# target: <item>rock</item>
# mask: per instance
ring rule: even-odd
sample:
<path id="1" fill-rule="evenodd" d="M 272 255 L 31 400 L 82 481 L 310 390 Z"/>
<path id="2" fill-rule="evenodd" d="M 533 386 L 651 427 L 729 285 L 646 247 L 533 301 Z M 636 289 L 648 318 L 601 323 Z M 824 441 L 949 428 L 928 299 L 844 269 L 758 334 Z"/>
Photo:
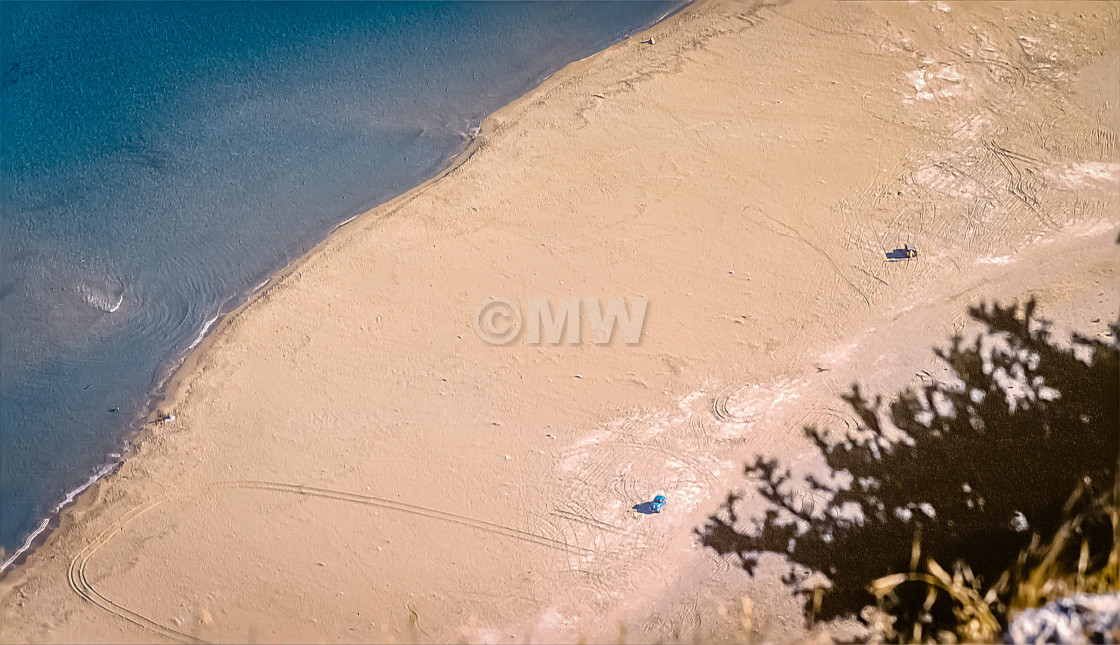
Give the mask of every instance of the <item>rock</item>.
<path id="1" fill-rule="evenodd" d="M 1050 602 L 1041 608 L 1024 610 L 1013 619 L 1004 638 L 1005 643 L 1062 643 L 1075 644 L 1102 643 L 1120 643 L 1120 594 L 1104 594 L 1096 595 L 1083 593 Z"/>

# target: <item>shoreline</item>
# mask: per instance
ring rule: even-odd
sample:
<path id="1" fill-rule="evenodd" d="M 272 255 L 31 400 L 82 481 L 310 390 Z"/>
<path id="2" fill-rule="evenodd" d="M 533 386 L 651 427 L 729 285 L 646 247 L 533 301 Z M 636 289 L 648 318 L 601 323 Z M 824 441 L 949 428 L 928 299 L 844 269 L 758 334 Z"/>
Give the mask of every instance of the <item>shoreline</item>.
<path id="1" fill-rule="evenodd" d="M 469 155 L 427 182 L 332 229 L 327 237 L 221 318 L 169 376 L 162 396 L 149 412 L 154 415 L 162 405 L 171 406 L 181 420 L 167 426 L 145 425 L 134 445 L 140 449 L 121 462 L 121 471 L 92 485 L 71 508 L 70 516 L 92 514 L 92 519 L 64 518 L 74 534 L 65 545 L 47 536 L 45 547 L 63 553 L 86 540 L 85 532 L 112 518 L 118 508 L 163 491 L 184 490 L 225 472 L 215 463 L 210 474 L 178 482 L 177 457 L 188 457 L 204 465 L 212 455 L 223 455 L 225 467 L 244 477 L 261 477 L 274 471 L 289 481 L 339 490 L 359 491 L 376 484 L 376 495 L 407 494 L 409 503 L 437 509 L 446 505 L 442 490 L 462 490 L 455 506 L 460 514 L 545 533 L 554 529 L 575 547 L 603 543 L 626 552 L 619 556 L 612 549 L 597 555 L 601 564 L 577 562 L 577 570 L 606 577 L 606 591 L 623 590 L 664 602 L 695 592 L 640 559 L 649 552 L 625 544 L 605 527 L 626 526 L 623 536 L 633 534 L 673 554 L 664 565 L 690 579 L 720 565 L 711 558 L 688 548 L 686 536 L 670 531 L 685 527 L 709 508 L 724 482 L 733 480 L 742 451 L 752 443 L 773 447 L 789 442 L 784 454 L 793 458 L 797 444 L 778 429 L 751 429 L 747 422 L 725 424 L 720 412 L 748 416 L 751 403 L 740 400 L 741 383 L 779 383 L 784 374 L 796 378 L 813 358 L 813 350 L 841 346 L 881 317 L 860 304 L 865 300 L 895 312 L 903 295 L 922 292 L 923 281 L 960 282 L 966 274 L 959 262 L 1015 254 L 1033 246 L 1016 235 L 1041 231 L 1052 238 L 1056 231 L 1024 223 L 974 245 L 961 245 L 952 203 L 944 199 L 943 178 L 928 174 L 930 148 L 907 144 L 903 128 L 876 126 L 891 146 L 865 161 L 872 149 L 860 143 L 860 130 L 839 137 L 834 149 L 849 149 L 860 165 L 840 170 L 810 161 L 832 149 L 806 151 L 817 132 L 812 129 L 813 102 L 823 94 L 808 91 L 802 105 L 791 91 L 766 91 L 750 74 L 764 74 L 766 70 L 749 71 L 750 90 L 718 80 L 729 71 L 715 64 L 709 49 L 728 57 L 737 45 L 749 53 L 767 46 L 766 38 L 785 38 L 783 19 L 808 20 L 806 7 L 769 8 L 758 22 L 727 17 L 718 5 L 704 3 L 681 7 L 702 24 L 682 25 L 688 20 L 665 20 L 583 60 L 573 62 L 519 98 L 487 117 Z M 661 321 L 643 346 L 630 353 L 589 348 L 480 350 L 454 340 L 456 331 L 464 335 L 462 321 L 440 312 L 462 310 L 484 294 L 599 294 L 603 284 L 627 294 L 655 288 L 641 278 L 645 273 L 666 274 L 665 267 L 676 271 L 675 282 L 654 295 Z M 634 617 L 609 602 L 610 592 L 545 578 L 529 584 L 555 602 L 543 616 L 559 615 L 575 624 L 537 617 L 533 609 L 507 609 L 494 616 L 479 618 L 481 626 L 496 625 L 524 634 L 541 634 L 567 639 L 574 634 L 608 635 L 612 625 L 578 617 L 580 598 L 591 598 L 628 622 Z M 927 216 L 898 203 L 883 222 L 872 218 L 874 211 L 857 200 L 862 192 L 902 193 L 927 190 L 934 205 L 950 211 L 932 223 L 949 228 L 937 238 L 930 232 L 917 240 L 924 260 L 906 268 L 873 263 L 879 247 L 908 232 L 887 223 L 908 216 L 925 225 Z M 720 202 L 702 202 L 704 187 L 720 189 L 720 179 L 692 188 L 686 183 L 637 188 L 627 202 L 597 197 L 594 187 L 611 196 L 612 184 L 603 189 L 579 167 L 598 165 L 623 177 L 612 190 L 623 191 L 654 161 L 661 160 L 668 171 L 658 168 L 665 183 L 673 180 L 672 172 L 691 177 L 712 171 L 716 164 L 691 156 L 696 145 L 711 150 L 716 163 L 740 158 L 730 177 L 764 177 L 739 190 L 726 190 Z M 189 506 L 154 521 L 173 542 L 181 531 L 212 530 L 205 517 L 238 508 L 252 522 L 252 511 L 282 502 L 263 502 L 224 498 L 205 501 L 203 517 Z M 648 130 L 619 136 L 619 146 L 598 146 L 591 154 L 563 147 L 568 136 L 575 137 L 580 123 L 590 123 L 609 132 L 627 125 L 635 113 L 650 115 Z M 739 100 L 751 116 L 746 125 L 722 115 L 687 110 L 703 99 L 662 104 L 669 92 L 657 91 L 673 81 L 686 90 L 709 87 L 725 110 Z M 573 161 L 567 175 L 556 175 L 552 182 L 584 188 L 587 209 L 567 208 L 540 178 L 554 177 L 550 164 L 522 179 L 525 166 L 564 153 Z M 620 511 L 618 500 L 639 499 L 647 487 L 672 487 L 673 512 L 657 519 L 663 528 Z M 841 213 L 835 221 L 851 225 L 848 234 L 861 240 L 854 250 L 840 237 L 822 232 L 830 223 L 813 221 L 831 205 L 845 200 L 868 211 L 852 223 Z M 297 391 L 284 379 L 240 386 L 229 393 L 215 387 L 217 374 L 244 376 L 287 369 L 308 383 Z M 40 569 L 15 567 L 25 580 L 13 580 L 5 573 L 5 588 L 23 585 L 43 589 L 44 598 L 72 602 L 73 598 L 46 591 L 48 562 Z M 549 254 L 558 265 L 539 278 L 511 278 L 501 273 L 520 262 L 537 269 L 536 260 Z M 447 591 L 444 598 L 424 597 L 423 620 L 444 617 L 440 609 L 468 602 Z M 630 208 L 640 213 L 676 188 L 685 194 L 643 221 L 615 214 Z M 794 115 L 810 121 L 799 131 L 786 124 L 787 119 L 749 112 L 793 103 Z M 344 569 L 362 566 L 328 544 L 314 556 L 329 564 L 341 562 Z M 111 579 L 135 576 L 147 560 L 118 566 L 108 558 L 105 573 Z M 217 632 L 205 618 L 215 605 L 199 605 L 200 634 L 228 641 L 232 632 Z M 299 508 L 310 528 L 339 525 L 333 515 L 321 516 L 316 508 Z M 818 61 L 812 77 L 826 86 L 844 64 Z M 885 90 L 875 97 L 874 107 L 900 117 L 908 115 Z M 487 540 L 451 532 L 447 536 L 485 557 Z M 669 52 L 628 49 L 654 31 L 659 45 L 680 48 Z M 313 634 L 312 625 L 299 623 L 293 613 L 284 637 Z M 535 573 L 552 561 L 547 556 L 526 551 L 524 561 Z M 355 355 L 343 368 L 335 365 L 343 354 L 327 351 L 331 345 L 352 345 Z M 444 216 L 450 203 L 462 211 L 476 202 L 483 216 Z M 950 130 L 954 122 L 931 107 L 922 115 Z M 902 78 L 908 67 L 884 65 L 877 73 L 888 78 Z M 385 577 L 390 583 L 414 574 L 392 563 Z M 918 26 L 923 20 L 905 7 L 886 9 Z M 417 529 L 405 522 L 401 534 L 379 526 L 370 533 L 406 537 Z M 187 555 L 187 564 L 221 569 L 220 564 L 191 560 L 180 545 L 165 552 Z M 864 127 L 873 122 L 858 110 L 839 113 Z M 605 476 L 622 467 L 618 492 L 609 492 L 617 482 L 596 475 L 606 467 Z M 856 43 L 857 54 L 872 56 L 875 48 L 860 49 L 854 38 L 839 36 L 832 43 Z M 439 576 L 429 573 L 415 590 L 439 587 Z M 683 424 L 663 410 L 694 408 Z M 308 314 L 292 308 L 307 295 L 315 296 Z M 441 565 L 454 564 L 455 553 L 426 556 Z M 657 146 L 650 134 L 682 142 L 677 147 Z M 470 571 L 483 582 L 505 585 L 476 567 Z M 321 394 L 312 387 L 321 380 L 328 390 L 345 385 L 341 393 Z M 365 526 L 363 517 L 349 513 L 342 525 Z M 571 217 L 570 223 L 535 217 L 537 212 Z M 755 165 L 743 150 L 761 152 L 767 163 Z M 587 248 L 579 253 L 563 246 L 566 239 L 576 240 Z M 457 278 L 448 267 L 459 267 L 466 274 L 447 287 L 440 282 Z M 637 573 L 610 573 L 615 564 L 632 566 Z M 719 570 L 718 583 L 733 586 L 730 572 Z M 172 608 L 148 609 L 156 616 L 177 616 Z M 881 21 L 856 10 L 861 20 L 877 28 Z M 298 535 L 312 535 L 301 522 L 289 526 Z M 684 208 L 704 223 L 690 228 Z M 236 556 L 236 552 L 216 547 L 214 557 Z M 768 164 L 788 171 L 788 180 L 767 169 Z M 701 84 L 688 75 L 712 69 Z M 290 513 L 269 511 L 269 520 L 284 520 Z M 536 233 L 541 225 L 570 236 Z M 486 172 L 466 162 L 485 150 L 479 163 Z M 210 410 L 221 410 L 222 423 L 215 427 Z M 788 138 L 799 141 L 795 154 L 786 151 Z M 493 196 L 487 190 L 496 177 L 501 194 Z M 635 147 L 624 161 L 613 161 L 626 153 L 624 141 Z M 856 100 L 865 88 L 858 86 L 846 91 Z M 101 500 L 101 488 L 113 489 L 111 500 Z M 643 584 L 633 579 L 651 575 L 659 581 Z M 790 199 L 799 186 L 809 199 Z M 760 138 L 756 130 L 763 132 L 763 144 L 738 144 Z M 482 267 L 468 267 L 463 259 L 478 259 Z M 856 269 L 873 272 L 867 280 L 859 279 Z M 742 250 L 763 249 L 757 260 Z M 745 202 L 741 210 L 725 207 L 725 203 Z M 488 632 L 475 631 L 475 640 L 489 639 Z M 1069 222 L 1092 221 L 1091 216 L 1071 217 Z M 707 406 L 710 386 L 720 390 Z M 644 61 L 641 51 L 657 55 L 656 60 Z M 722 436 L 720 432 L 748 432 L 742 436 Z M 911 183 L 895 182 L 894 176 L 910 177 Z M 733 143 L 731 156 L 718 146 Z M 662 246 L 660 235 L 672 240 L 672 245 Z M 392 456 L 402 462 L 397 467 L 385 458 Z M 547 528 L 556 517 L 562 528 Z M 987 189 L 998 190 L 997 175 Z M 583 133 L 583 146 L 595 137 Z M 701 415 L 715 409 L 715 420 Z M 741 45 L 757 36 L 763 42 Z M 155 427 L 165 427 L 168 433 L 154 433 Z M 597 100 L 584 95 L 591 87 Z M 588 69 L 602 77 L 583 76 Z M 715 34 L 704 40 L 696 32 Z M 183 431 L 199 437 L 185 440 Z M 626 242 L 613 246 L 614 236 Z M 671 332 L 677 325 L 689 332 Z M 505 502 L 501 493 L 518 500 Z M 721 340 L 707 344 L 705 336 Z M 735 69 L 734 58 L 724 66 Z M 689 430 L 694 417 L 700 425 Z M 306 270 L 309 282 L 300 282 Z M 817 249 L 808 257 L 805 248 Z M 352 590 L 341 581 L 333 583 Z"/>
<path id="2" fill-rule="evenodd" d="M 79 504 L 83 495 L 122 466 L 132 451 L 132 447 L 144 441 L 148 432 L 161 422 L 160 407 L 174 395 L 177 376 L 189 368 L 195 355 L 205 351 L 208 344 L 216 335 L 269 289 L 295 270 L 343 227 L 402 197 L 453 170 L 463 155 L 470 152 L 477 141 L 477 136 L 468 147 L 449 158 L 448 165 L 428 180 L 392 199 L 350 217 L 330 228 L 326 236 L 292 262 L 281 268 L 248 292 L 231 296 L 210 319 L 204 322 L 196 339 L 177 355 L 170 358 L 145 404 L 129 424 L 115 460 L 95 469 L 89 480 L 66 493 L 64 497 L 27 537 L 22 546 L 11 554 L 0 564 L 0 581 L 17 570 L 35 550 L 48 542 L 53 531 L 58 528 L 61 513 L 69 507 Z"/>
<path id="3" fill-rule="evenodd" d="M 51 535 L 59 526 L 61 513 L 70 507 L 80 504 L 82 496 L 95 492 L 90 490 L 118 470 L 132 452 L 133 447 L 144 441 L 148 433 L 160 422 L 160 407 L 174 397 L 180 380 L 219 333 L 268 291 L 296 271 L 325 246 L 348 225 L 378 214 L 390 215 L 400 207 L 467 162 L 477 151 L 496 116 L 532 95 L 553 78 L 609 49 L 619 46 L 665 22 L 702 4 L 702 0 L 687 0 L 678 7 L 662 15 L 646 26 L 596 52 L 567 64 L 557 71 L 542 78 L 528 90 L 482 119 L 478 130 L 460 150 L 451 155 L 434 175 L 391 199 L 378 203 L 350 216 L 331 227 L 322 238 L 294 260 L 274 272 L 250 291 L 232 295 L 202 327 L 197 338 L 177 356 L 170 357 L 147 401 L 124 432 L 118 455 L 114 460 L 97 468 L 86 482 L 67 492 L 63 498 L 25 539 L 23 544 L 0 562 L 0 582 L 13 573 L 39 548 L 47 544 Z"/>

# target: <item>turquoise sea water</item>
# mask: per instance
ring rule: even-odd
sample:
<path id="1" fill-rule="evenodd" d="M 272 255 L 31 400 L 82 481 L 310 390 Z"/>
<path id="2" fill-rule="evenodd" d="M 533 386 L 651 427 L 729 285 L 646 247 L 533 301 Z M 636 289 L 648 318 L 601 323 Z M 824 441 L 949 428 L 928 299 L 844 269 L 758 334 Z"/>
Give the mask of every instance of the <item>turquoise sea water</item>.
<path id="1" fill-rule="evenodd" d="M 207 321 L 324 237 L 334 225 L 429 178 L 463 147 L 484 116 L 531 88 L 557 69 L 647 26 L 678 5 L 674 2 L 234 3 L 193 2 L 61 3 L 0 3 L 0 435 L 0 545 L 11 554 L 61 500 L 113 458 L 173 360 L 195 342 Z"/>

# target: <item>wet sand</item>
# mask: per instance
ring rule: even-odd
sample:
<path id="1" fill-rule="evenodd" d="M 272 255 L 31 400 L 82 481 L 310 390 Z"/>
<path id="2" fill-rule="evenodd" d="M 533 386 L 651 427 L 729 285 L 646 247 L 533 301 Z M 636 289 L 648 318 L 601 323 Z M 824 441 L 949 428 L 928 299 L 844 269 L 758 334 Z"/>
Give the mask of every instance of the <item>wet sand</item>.
<path id="1" fill-rule="evenodd" d="M 349 223 L 219 327 L 182 368 L 163 407 L 176 420 L 154 426 L 118 471 L 86 492 L 44 546 L 4 580 L 0 638 L 9 641 L 597 641 L 730 640 L 749 632 L 781 641 L 805 634 L 798 608 L 766 566 L 754 577 L 697 546 L 693 531 L 740 480 L 741 464 L 761 452 L 792 462 L 808 458 L 801 425 L 842 421 L 840 394 L 853 379 L 888 393 L 937 368 L 929 348 L 966 326 L 965 308 L 984 299 L 1039 296 L 1041 314 L 1091 334 L 1116 316 L 1118 192 L 1117 5 L 801 4 L 774 6 L 703 2 L 626 42 L 571 66 L 486 121 L 469 157 L 444 176 Z M 639 345 L 585 343 L 488 345 L 474 331 L 477 308 L 496 296 L 524 305 L 529 298 L 649 298 L 649 312 Z M 650 516 L 631 509 L 659 492 L 670 498 L 665 512 Z M 920 249 L 918 258 L 894 262 L 885 255 L 907 243 Z"/>

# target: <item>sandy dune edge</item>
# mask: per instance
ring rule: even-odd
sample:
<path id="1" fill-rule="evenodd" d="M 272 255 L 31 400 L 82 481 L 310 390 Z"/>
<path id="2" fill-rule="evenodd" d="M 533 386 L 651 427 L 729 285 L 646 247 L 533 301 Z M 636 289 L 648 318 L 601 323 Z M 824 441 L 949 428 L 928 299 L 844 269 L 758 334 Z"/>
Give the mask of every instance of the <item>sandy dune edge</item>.
<path id="1" fill-rule="evenodd" d="M 166 406 L 177 421 L 155 427 L 117 473 L 87 493 L 44 547 L 3 583 L 3 641 L 234 640 L 617 640 L 731 638 L 742 628 L 741 594 L 757 599 L 750 628 L 781 639 L 801 633 L 794 607 L 765 576 L 756 579 L 696 548 L 691 531 L 738 480 L 739 464 L 759 450 L 796 460 L 806 449 L 798 427 L 844 416 L 833 395 L 856 377 L 882 390 L 900 386 L 932 366 L 926 348 L 964 325 L 963 308 L 985 298 L 1039 294 L 1046 313 L 1081 328 L 1115 314 L 1117 192 L 1116 5 L 744 5 L 713 3 L 695 7 L 640 36 L 572 66 L 488 120 L 471 158 L 444 177 L 349 224 L 238 314 L 186 365 Z M 473 315 L 486 298 L 648 297 L 650 301 L 642 344 L 492 347 L 475 336 Z M 666 514 L 645 517 L 628 509 L 660 491 L 672 499 Z M 909 241 L 923 251 L 917 262 L 888 262 L 883 253 Z"/>

